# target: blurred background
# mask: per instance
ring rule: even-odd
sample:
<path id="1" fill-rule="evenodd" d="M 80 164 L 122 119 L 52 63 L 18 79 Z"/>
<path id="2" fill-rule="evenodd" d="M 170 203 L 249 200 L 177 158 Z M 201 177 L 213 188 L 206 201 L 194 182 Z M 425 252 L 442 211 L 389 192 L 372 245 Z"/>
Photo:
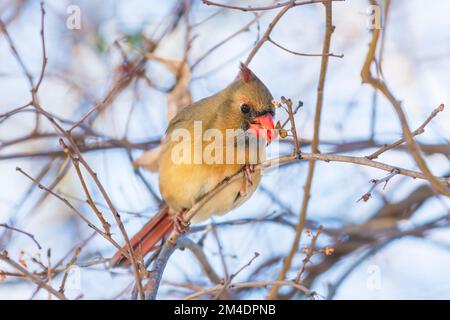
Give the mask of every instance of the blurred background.
<path id="1" fill-rule="evenodd" d="M 183 1 L 106 0 L 102 1 L 59 1 L 45 0 L 45 39 L 48 62 L 38 94 L 41 106 L 67 130 L 97 104 L 100 108 L 73 132 L 77 144 L 119 211 L 129 234 L 136 232 L 158 210 L 158 175 L 146 170 L 136 171 L 133 163 L 143 152 L 157 147 L 167 125 L 169 117 L 191 100 L 195 101 L 221 90 L 237 76 L 239 61 L 244 61 L 280 9 L 256 12 L 247 12 L 206 5 L 199 0 Z M 319 225 L 325 227 L 315 246 L 318 251 L 307 265 L 301 282 L 316 293 L 318 299 L 450 299 L 450 241 L 448 219 L 450 200 L 433 192 L 426 181 L 395 175 L 386 186 L 377 186 L 368 201 L 358 201 L 372 186 L 371 179 L 385 178 L 386 172 L 353 164 L 317 162 L 307 216 L 308 222 L 287 278 L 294 279 L 305 257 L 303 247 L 308 248 Z M 116 250 L 110 243 L 96 234 L 62 202 L 36 186 L 15 168 L 19 168 L 67 200 L 90 220 L 97 221 L 86 199 L 75 170 L 58 143 L 59 135 L 51 123 L 28 107 L 13 114 L 7 113 L 30 102 L 30 85 L 3 33 L 0 42 L 0 223 L 31 233 L 40 245 L 41 249 L 26 235 L 0 226 L 0 249 L 8 251 L 10 257 L 46 281 L 46 265 L 65 267 L 79 245 L 82 249 L 70 273 L 65 293 L 70 298 L 95 299 L 129 299 L 134 278 L 131 270 L 109 268 L 106 261 Z M 403 136 L 400 124 L 392 105 L 369 85 L 363 85 L 360 74 L 371 38 L 370 26 L 372 7 L 364 0 L 333 1 L 333 31 L 330 52 L 344 57 L 330 57 L 325 86 L 319 148 L 321 152 L 365 156 Z M 199 244 L 219 277 L 225 279 L 249 262 L 256 251 L 261 255 L 233 281 L 275 280 L 292 245 L 301 204 L 308 162 L 301 161 L 267 171 L 256 194 L 241 207 L 205 223 L 210 226 L 187 236 Z M 387 1 L 378 1 L 382 18 L 382 53 L 377 53 L 383 78 L 402 105 L 412 130 L 420 126 L 435 108 L 450 101 L 450 3 L 445 0 L 392 0 L 386 12 Z M 321 57 L 294 55 L 266 41 L 249 65 L 268 87 L 277 101 L 284 96 L 304 103 L 295 116 L 304 151 L 310 152 Z M 36 0 L 0 0 L 0 16 L 25 66 L 35 80 L 39 78 L 42 65 L 40 2 Z M 278 44 L 295 52 L 321 54 L 325 30 L 325 7 L 319 3 L 292 8 L 282 18 L 269 37 Z M 182 298 L 213 285 L 190 250 L 177 250 L 170 259 L 162 281 L 159 298 Z M 428 165 L 436 176 L 449 175 L 450 136 L 449 111 L 445 109 L 427 125 L 425 132 L 417 137 Z M 46 299 L 49 294 L 15 273 L 10 266 L 0 262 L 0 299 Z M 395 166 L 419 171 L 407 148 L 402 146 L 381 155 L 377 160 Z M 92 180 L 86 179 L 92 196 L 112 226 L 113 238 L 121 244 L 123 240 L 110 212 Z M 235 290 L 233 299 L 265 298 L 267 287 Z M 292 153 L 290 137 L 280 141 L 269 157 Z M 221 1 L 225 4 L 258 7 L 274 3 L 270 1 Z M 301 293 L 289 287 L 282 287 L 279 298 L 305 299 Z M 64 272 L 59 271 L 50 282 L 58 290 Z M 275 118 L 283 123 L 288 117 L 281 110 Z M 328 247 L 335 251 L 328 255 L 319 250 Z"/>

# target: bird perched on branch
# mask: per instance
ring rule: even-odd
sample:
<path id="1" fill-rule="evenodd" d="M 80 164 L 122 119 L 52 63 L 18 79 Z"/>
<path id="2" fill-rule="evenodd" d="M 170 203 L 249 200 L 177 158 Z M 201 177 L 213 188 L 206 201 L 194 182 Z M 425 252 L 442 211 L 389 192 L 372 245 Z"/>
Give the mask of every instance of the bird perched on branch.
<path id="1" fill-rule="evenodd" d="M 162 143 L 159 159 L 159 186 L 164 202 L 159 212 L 130 240 L 136 255 L 143 256 L 154 249 L 158 243 L 174 229 L 182 233 L 188 229 L 189 221 L 184 220 L 183 214 L 205 195 L 216 187 L 220 182 L 242 170 L 242 179 L 231 182 L 198 210 L 191 221 L 198 222 L 208 219 L 212 214 L 221 215 L 243 203 L 256 190 L 261 178 L 260 171 L 253 172 L 254 165 L 265 159 L 265 146 L 276 137 L 273 119 L 275 108 L 271 93 L 249 68 L 241 63 L 239 73 L 235 80 L 223 90 L 211 96 L 194 103 L 180 111 L 170 122 Z M 128 261 L 119 251 L 113 258 L 113 265 L 123 264 Z"/>

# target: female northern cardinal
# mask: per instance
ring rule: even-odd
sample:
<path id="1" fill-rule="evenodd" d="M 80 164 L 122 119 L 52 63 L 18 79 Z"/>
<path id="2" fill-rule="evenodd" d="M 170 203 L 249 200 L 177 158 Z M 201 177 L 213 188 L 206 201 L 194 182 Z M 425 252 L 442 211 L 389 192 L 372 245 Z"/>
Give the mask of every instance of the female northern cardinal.
<path id="1" fill-rule="evenodd" d="M 145 255 L 154 249 L 156 244 L 175 228 L 182 232 L 188 227 L 183 219 L 182 214 L 196 203 L 202 196 L 210 191 L 226 178 L 242 170 L 243 174 L 242 180 L 236 180 L 228 185 L 218 193 L 198 211 L 192 221 L 197 222 L 207 219 L 213 214 L 220 215 L 229 211 L 242 203 L 252 195 L 260 181 L 260 172 L 252 172 L 252 164 L 249 160 L 252 152 L 257 154 L 257 162 L 263 161 L 265 156 L 265 150 L 254 150 L 260 144 L 252 144 L 247 141 L 249 136 L 259 141 L 269 142 L 275 138 L 273 118 L 274 112 L 273 98 L 266 86 L 258 79 L 248 67 L 241 63 L 239 75 L 229 86 L 214 95 L 201 100 L 185 108 L 176 115 L 170 122 L 163 141 L 159 161 L 159 185 L 164 203 L 159 213 L 148 222 L 131 240 L 131 244 L 137 255 Z M 232 138 L 232 148 L 235 152 L 232 156 L 232 161 L 225 161 L 226 153 L 230 151 L 228 143 L 218 152 L 223 152 L 222 163 L 189 162 L 179 163 L 174 158 L 175 148 L 179 148 L 179 141 L 173 139 L 173 135 L 181 129 L 195 136 L 195 127 L 199 123 L 203 131 L 214 129 L 225 137 L 228 129 L 240 129 L 246 134 L 247 140 L 243 146 L 236 143 L 236 137 Z M 127 261 L 119 251 L 112 259 L 113 265 L 122 264 Z M 190 139 L 187 153 L 195 154 L 194 139 Z M 240 148 L 244 149 L 244 163 L 237 160 Z M 201 154 L 208 147 L 202 145 L 200 150 Z M 230 138 L 224 138 L 225 142 L 230 142 Z"/>

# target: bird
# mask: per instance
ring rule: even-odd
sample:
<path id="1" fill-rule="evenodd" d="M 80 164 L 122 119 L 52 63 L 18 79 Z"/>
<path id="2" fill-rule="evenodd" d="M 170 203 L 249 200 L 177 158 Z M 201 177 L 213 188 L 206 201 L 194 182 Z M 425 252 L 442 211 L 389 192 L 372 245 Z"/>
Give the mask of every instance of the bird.
<path id="1" fill-rule="evenodd" d="M 265 160 L 265 147 L 277 137 L 273 119 L 276 105 L 268 88 L 245 64 L 241 63 L 238 74 L 230 84 L 215 94 L 195 102 L 184 108 L 170 121 L 161 145 L 161 151 L 158 162 L 159 188 L 163 201 L 159 211 L 130 241 L 133 250 L 136 255 L 142 257 L 157 248 L 157 244 L 175 229 L 183 234 L 188 230 L 190 222 L 184 221 L 183 214 L 198 201 L 226 178 L 242 171 L 242 177 L 228 184 L 209 201 L 201 207 L 192 219 L 192 223 L 198 223 L 206 220 L 213 215 L 222 215 L 237 207 L 251 197 L 261 180 L 261 171 L 255 171 L 253 166 Z M 129 262 L 119 250 L 112 258 L 112 266 L 129 266 Z M 199 148 L 197 135 L 200 130 L 202 135 Z M 180 143 L 182 133 L 189 137 Z M 210 135 L 208 140 L 209 144 L 204 141 L 205 135 Z M 195 161 L 197 155 L 200 161 Z"/>

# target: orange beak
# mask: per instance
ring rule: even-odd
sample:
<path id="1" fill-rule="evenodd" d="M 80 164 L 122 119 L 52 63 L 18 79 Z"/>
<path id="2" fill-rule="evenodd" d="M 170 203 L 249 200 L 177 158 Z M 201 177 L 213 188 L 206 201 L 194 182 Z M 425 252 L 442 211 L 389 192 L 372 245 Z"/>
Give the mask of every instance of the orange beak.
<path id="1" fill-rule="evenodd" d="M 255 122 L 250 124 L 248 131 L 257 136 L 264 139 L 269 143 L 277 137 L 276 131 L 274 129 L 274 124 L 272 116 L 269 114 L 265 114 L 267 115 L 257 117 L 255 118 Z"/>

